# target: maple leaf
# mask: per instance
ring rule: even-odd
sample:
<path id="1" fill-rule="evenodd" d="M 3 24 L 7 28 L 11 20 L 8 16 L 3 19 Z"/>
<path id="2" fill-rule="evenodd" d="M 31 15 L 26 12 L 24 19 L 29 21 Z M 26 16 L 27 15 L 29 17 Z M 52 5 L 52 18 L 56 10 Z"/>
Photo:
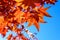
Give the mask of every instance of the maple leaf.
<path id="1" fill-rule="evenodd" d="M 42 7 L 38 10 L 42 13 L 39 13 L 45 16 L 50 17 L 51 17 L 46 11 L 49 7 L 46 8 Z"/>
<path id="2" fill-rule="evenodd" d="M 26 17 L 28 17 L 28 20 L 27 21 L 28 21 L 28 26 L 35 25 L 36 28 L 37 28 L 38 32 L 40 27 L 39 27 L 39 23 L 46 23 L 43 18 L 44 18 L 44 16 L 51 17 L 49 14 L 45 11 L 48 10 L 50 8 L 50 6 L 46 8 L 43 7 L 42 5 L 40 8 L 36 8 L 34 9 L 35 10 L 30 12 L 30 14 L 27 13 L 28 15 L 25 15 Z M 29 15 L 29 16 L 28 16 Z"/>

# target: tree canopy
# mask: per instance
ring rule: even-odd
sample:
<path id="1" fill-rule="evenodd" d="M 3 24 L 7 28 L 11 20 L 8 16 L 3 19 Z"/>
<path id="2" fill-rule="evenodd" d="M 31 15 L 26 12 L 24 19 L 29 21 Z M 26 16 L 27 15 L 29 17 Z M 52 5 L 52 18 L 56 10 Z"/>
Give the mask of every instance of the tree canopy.
<path id="1" fill-rule="evenodd" d="M 40 28 L 39 23 L 46 23 L 44 20 L 44 16 L 48 17 L 52 17 L 48 14 L 49 13 L 45 11 L 47 10 L 51 7 L 50 6 L 45 8 L 44 5 L 47 4 L 53 4 L 54 5 L 56 1 L 57 3 L 57 0 L 0 0 L 0 33 L 4 36 L 2 37 L 6 36 L 6 34 L 8 31 L 9 30 L 13 31 L 17 33 L 17 36 L 15 37 L 13 37 L 11 33 L 7 38 L 7 40 L 12 40 L 10 39 L 15 40 L 18 38 L 18 40 L 20 39 L 25 40 L 29 40 L 29 38 L 27 38 L 23 35 L 22 31 L 24 31 L 28 34 L 29 34 L 32 39 L 34 36 L 35 35 L 31 34 L 31 32 L 24 27 L 26 26 L 22 25 L 26 22 L 28 22 L 28 27 L 32 25 L 35 25 L 36 29 L 39 31 Z M 21 28 L 18 28 L 18 25 L 21 25 Z"/>

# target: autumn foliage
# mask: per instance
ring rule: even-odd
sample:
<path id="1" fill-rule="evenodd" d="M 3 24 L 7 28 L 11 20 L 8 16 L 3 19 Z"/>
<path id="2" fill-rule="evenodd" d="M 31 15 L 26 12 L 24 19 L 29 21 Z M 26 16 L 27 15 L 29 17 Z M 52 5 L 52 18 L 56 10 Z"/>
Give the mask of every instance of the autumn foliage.
<path id="1" fill-rule="evenodd" d="M 28 27 L 32 25 L 35 25 L 36 28 L 39 32 L 39 27 L 40 29 L 39 24 L 40 23 L 46 23 L 43 18 L 45 17 L 43 16 L 52 17 L 48 14 L 49 13 L 45 11 L 49 9 L 47 8 L 50 8 L 50 6 L 46 8 L 43 6 L 46 4 L 53 4 L 54 5 L 56 1 L 57 0 L 0 0 L 0 34 L 4 35 L 3 36 L 3 37 L 7 35 L 6 34 L 8 31 L 9 30 L 13 31 L 17 33 L 17 36 L 15 37 L 14 38 L 12 34 L 10 34 L 7 38 L 7 40 L 12 40 L 10 39 L 14 40 L 21 40 L 19 39 L 25 40 L 31 40 L 29 38 L 25 37 L 23 33 L 21 32 L 24 31 L 28 34 L 29 34 L 31 38 L 34 38 L 34 37 L 33 33 L 32 35 L 30 31 L 25 28 L 23 24 L 26 22 L 28 22 Z M 18 28 L 18 25 L 21 25 L 21 28 Z M 34 40 L 35 39 L 33 39 L 33 40 Z M 18 39 L 17 39 L 17 38 L 18 38 Z"/>

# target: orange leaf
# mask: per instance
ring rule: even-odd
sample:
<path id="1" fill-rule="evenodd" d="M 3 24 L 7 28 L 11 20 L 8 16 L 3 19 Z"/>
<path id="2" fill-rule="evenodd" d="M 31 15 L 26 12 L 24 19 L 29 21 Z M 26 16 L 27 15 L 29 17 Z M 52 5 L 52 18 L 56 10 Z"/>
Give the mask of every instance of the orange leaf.
<path id="1" fill-rule="evenodd" d="M 33 19 L 31 20 L 32 19 L 28 19 L 28 27 L 32 25 L 33 23 Z"/>
<path id="2" fill-rule="evenodd" d="M 34 23 L 33 23 L 39 32 L 40 27 L 37 21 L 34 19 Z"/>
<path id="3" fill-rule="evenodd" d="M 51 17 L 46 11 L 49 7 L 47 8 L 42 7 L 39 9 L 40 11 L 44 16 Z"/>

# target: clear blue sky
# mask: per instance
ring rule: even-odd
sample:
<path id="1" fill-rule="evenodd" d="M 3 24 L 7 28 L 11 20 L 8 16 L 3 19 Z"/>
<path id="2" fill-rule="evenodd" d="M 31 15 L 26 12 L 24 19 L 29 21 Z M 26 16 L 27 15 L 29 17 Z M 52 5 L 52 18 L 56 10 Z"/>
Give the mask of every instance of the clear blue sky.
<path id="1" fill-rule="evenodd" d="M 44 19 L 49 23 L 43 24 L 41 24 L 40 32 L 39 32 L 37 36 L 38 36 L 39 40 L 60 40 L 60 0 L 57 0 L 59 1 L 55 4 L 57 5 L 52 6 L 49 10 L 48 8 L 48 12 L 52 17 L 53 18 L 49 18 L 45 17 Z"/>
<path id="2" fill-rule="evenodd" d="M 44 16 L 45 21 L 46 21 L 48 22 L 44 24 L 40 24 L 40 31 L 38 32 L 34 26 L 33 26 L 27 29 L 29 29 L 33 34 L 33 32 L 37 32 L 37 33 L 36 37 L 40 40 L 60 40 L 60 0 L 58 0 L 58 1 L 55 5 L 51 5 L 53 6 L 46 11 L 52 16 L 51 18 L 45 17 Z M 0 34 L 0 40 L 4 40 L 6 39 L 2 39 Z"/>

